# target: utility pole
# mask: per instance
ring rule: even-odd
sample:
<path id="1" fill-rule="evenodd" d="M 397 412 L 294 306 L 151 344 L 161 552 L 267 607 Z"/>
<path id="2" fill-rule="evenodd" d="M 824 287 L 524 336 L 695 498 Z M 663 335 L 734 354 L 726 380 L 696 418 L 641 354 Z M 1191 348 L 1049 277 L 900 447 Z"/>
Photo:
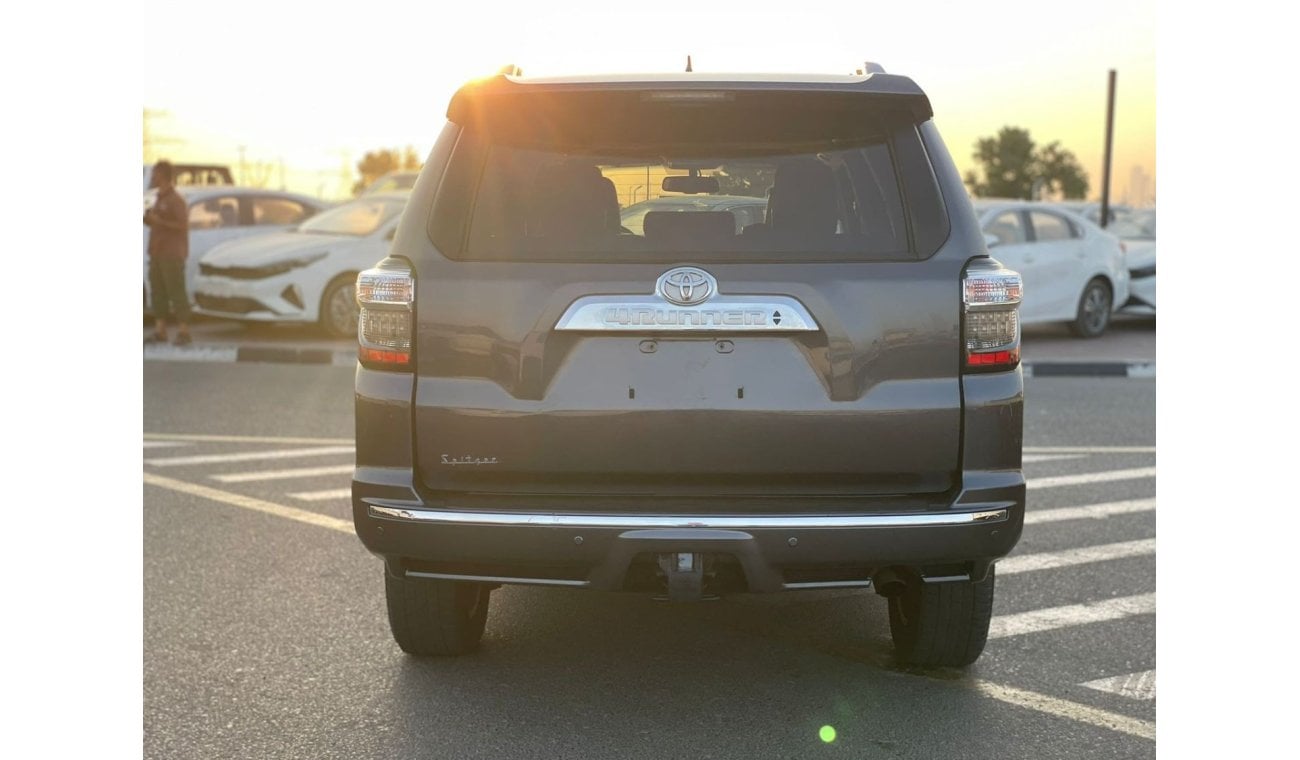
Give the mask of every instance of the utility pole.
<path id="1" fill-rule="evenodd" d="M 1102 183 L 1100 216 L 1099 223 L 1102 228 L 1106 228 L 1108 223 L 1110 204 L 1110 183 L 1112 156 L 1115 93 L 1116 89 L 1116 70 L 1110 69 L 1108 78 L 1107 111 Z"/>

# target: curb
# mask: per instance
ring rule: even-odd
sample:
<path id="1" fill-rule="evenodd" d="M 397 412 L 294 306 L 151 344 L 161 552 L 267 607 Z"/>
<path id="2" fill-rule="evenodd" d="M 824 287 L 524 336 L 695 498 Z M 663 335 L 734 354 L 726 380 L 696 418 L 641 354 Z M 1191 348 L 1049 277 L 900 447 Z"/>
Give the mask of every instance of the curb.
<path id="1" fill-rule="evenodd" d="M 356 362 L 355 350 L 338 350 L 323 348 L 308 348 L 272 346 L 200 346 L 178 347 L 167 345 L 145 346 L 143 358 L 147 361 L 206 361 L 213 362 L 316 364 L 352 367 Z M 1022 363 L 1025 377 L 1103 377 L 1156 378 L 1156 366 L 1155 362 L 1070 362 L 1049 361 Z"/>
<path id="2" fill-rule="evenodd" d="M 1054 362 L 1036 362 L 1023 364 L 1025 377 L 1107 377 L 1156 378 L 1156 362 Z"/>
<path id="3" fill-rule="evenodd" d="M 145 347 L 143 359 L 147 361 L 197 361 L 202 362 L 320 364 L 338 366 L 354 366 L 356 361 L 356 350 L 345 350 L 268 346 L 200 346 L 180 347 L 159 345 Z"/>

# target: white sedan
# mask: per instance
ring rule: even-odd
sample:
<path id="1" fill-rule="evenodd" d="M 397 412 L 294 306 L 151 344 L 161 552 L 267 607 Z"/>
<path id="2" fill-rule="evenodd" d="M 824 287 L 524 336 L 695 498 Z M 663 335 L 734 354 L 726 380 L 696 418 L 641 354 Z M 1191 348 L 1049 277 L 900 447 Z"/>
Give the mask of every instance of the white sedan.
<path id="1" fill-rule="evenodd" d="M 215 245 L 234 239 L 291 228 L 329 206 L 327 202 L 301 194 L 245 187 L 212 185 L 202 186 L 176 186 L 188 206 L 189 238 L 189 251 L 186 268 L 186 285 L 193 301 L 194 285 L 202 256 Z M 151 309 L 148 272 L 148 246 L 150 230 L 146 225 L 143 229 L 144 305 L 146 313 Z M 144 209 L 152 207 L 157 197 L 157 189 L 144 192 Z"/>
<path id="2" fill-rule="evenodd" d="M 370 194 L 325 211 L 294 229 L 274 234 L 230 242 L 213 248 L 202 258 L 194 289 L 199 314 L 250 321 L 271 322 L 316 323 L 331 336 L 355 335 L 358 312 L 353 291 L 357 274 L 385 257 L 409 193 Z"/>
<path id="3" fill-rule="evenodd" d="M 1097 337 L 1106 330 L 1113 312 L 1127 301 L 1129 296 L 1129 275 L 1125 254 L 1119 239 L 1080 216 L 1050 204 L 1011 200 L 1003 201 L 975 200 L 974 204 L 991 256 L 1022 275 L 1024 292 L 1020 313 L 1021 323 L 1068 322 L 1072 331 L 1080 337 Z"/>

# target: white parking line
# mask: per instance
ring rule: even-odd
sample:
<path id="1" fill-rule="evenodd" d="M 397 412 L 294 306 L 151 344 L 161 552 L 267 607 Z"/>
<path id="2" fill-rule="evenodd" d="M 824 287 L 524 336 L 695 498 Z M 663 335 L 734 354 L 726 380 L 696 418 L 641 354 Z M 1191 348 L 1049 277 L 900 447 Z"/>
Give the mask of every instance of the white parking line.
<path id="1" fill-rule="evenodd" d="M 202 455 L 146 459 L 144 463 L 154 466 L 169 466 L 252 461 L 350 453 L 354 452 L 354 446 L 337 446 L 261 451 L 248 451 L 226 454 Z"/>
<path id="2" fill-rule="evenodd" d="M 143 448 L 147 449 L 154 448 L 178 447 L 191 445 L 190 443 L 178 441 L 155 441 L 147 440 L 143 442 Z"/>
<path id="3" fill-rule="evenodd" d="M 1098 601 L 1029 611 L 1022 613 L 994 617 L 991 622 L 988 638 L 993 639 L 1021 635 L 1120 619 L 1138 615 L 1154 614 L 1156 610 L 1156 598 L 1154 593 Z"/>
<path id="4" fill-rule="evenodd" d="M 979 693 L 1003 702 L 1055 716 L 1151 740 L 1156 740 L 1156 732 L 1154 723 L 1029 691 L 987 681 L 975 680 L 971 684 L 972 688 Z"/>
<path id="5" fill-rule="evenodd" d="M 1111 516 L 1156 510 L 1156 499 L 1148 498 L 1104 503 L 1082 506 L 1057 508 L 1042 510 L 1031 510 L 1026 513 L 1024 520 L 1025 525 L 1080 519 L 1103 519 Z"/>
<path id="6" fill-rule="evenodd" d="M 1111 470 L 1089 473 L 1028 479 L 1026 483 L 1027 488 L 1040 490 L 1047 488 L 1115 481 L 1154 478 L 1156 474 L 1156 467 L 1139 468 L 1116 470 Z"/>
<path id="7" fill-rule="evenodd" d="M 355 532 L 351 521 L 294 508 L 200 485 L 177 480 L 145 472 L 143 477 L 146 484 L 162 487 L 234 506 L 351 534 Z"/>
<path id="8" fill-rule="evenodd" d="M 1091 453 L 1096 454 L 1119 453 L 1156 453 L 1156 446 L 1023 446 L 1022 451 L 1026 453 Z"/>
<path id="9" fill-rule="evenodd" d="M 1156 698 L 1156 670 L 1147 671 L 1094 680 L 1080 684 L 1085 687 L 1118 695 L 1137 700 L 1150 700 Z"/>
<path id="10" fill-rule="evenodd" d="M 1050 461 L 1076 459 L 1083 458 L 1086 454 L 1026 454 L 1022 456 L 1022 464 Z"/>
<path id="11" fill-rule="evenodd" d="M 145 440 L 174 440 L 200 442 L 261 443 L 323 444 L 353 444 L 353 438 L 280 437 L 233 435 L 187 434 L 154 433 L 144 433 Z"/>
<path id="12" fill-rule="evenodd" d="M 307 501 L 318 501 L 340 499 L 350 499 L 351 495 L 351 487 L 345 488 L 305 492 L 292 493 L 288 494 L 291 498 Z"/>
<path id="13" fill-rule="evenodd" d="M 350 464 L 267 471 L 244 472 L 213 475 L 212 479 L 222 482 L 231 483 L 297 478 L 350 473 L 354 472 L 354 465 Z"/>
<path id="14" fill-rule="evenodd" d="M 1156 539 L 1139 540 L 1078 548 L 1056 552 L 1047 552 L 1015 556 L 997 562 L 997 575 L 1002 575 L 1022 573 L 1125 558 L 1156 554 Z"/>

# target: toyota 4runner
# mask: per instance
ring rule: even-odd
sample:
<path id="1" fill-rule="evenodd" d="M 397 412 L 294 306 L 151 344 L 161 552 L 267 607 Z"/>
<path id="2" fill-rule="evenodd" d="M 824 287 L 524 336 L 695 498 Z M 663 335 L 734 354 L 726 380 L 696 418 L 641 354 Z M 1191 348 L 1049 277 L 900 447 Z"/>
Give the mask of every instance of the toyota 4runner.
<path id="1" fill-rule="evenodd" d="M 447 122 L 414 188 L 388 257 L 357 278 L 359 365 L 356 374 L 356 461 L 352 501 L 357 535 L 384 562 L 389 623 L 401 649 L 421 656 L 473 651 L 483 634 L 491 591 L 503 584 L 637 591 L 688 601 L 726 593 L 861 587 L 885 596 L 897 657 L 908 664 L 962 666 L 978 658 L 987 637 L 994 591 L 994 561 L 1010 552 L 1021 534 L 1026 495 L 1021 463 L 1020 277 L 990 258 L 965 190 L 933 122 L 930 100 L 910 78 L 878 72 L 853 76 L 664 75 L 554 78 L 495 77 L 465 85 L 450 102 Z M 662 197 L 683 201 L 648 205 L 638 232 L 620 224 L 620 209 Z M 753 197 L 760 208 L 742 220 L 707 197 Z"/>

